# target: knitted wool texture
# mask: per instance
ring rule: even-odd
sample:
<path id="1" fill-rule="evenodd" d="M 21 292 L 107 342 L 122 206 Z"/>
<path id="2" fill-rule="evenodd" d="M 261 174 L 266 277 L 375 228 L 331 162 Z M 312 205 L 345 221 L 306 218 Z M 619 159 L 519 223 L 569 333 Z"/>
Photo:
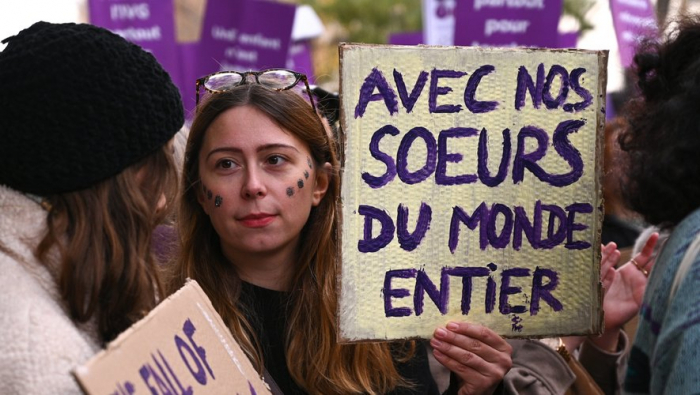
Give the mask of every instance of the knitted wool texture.
<path id="1" fill-rule="evenodd" d="M 184 114 L 179 93 L 168 74 L 151 54 L 105 29 L 86 24 L 57 24 L 39 22 L 2 42 L 9 44 L 0 54 L 0 183 L 20 191 L 44 196 L 83 189 L 118 173 L 162 147 L 183 126 Z"/>

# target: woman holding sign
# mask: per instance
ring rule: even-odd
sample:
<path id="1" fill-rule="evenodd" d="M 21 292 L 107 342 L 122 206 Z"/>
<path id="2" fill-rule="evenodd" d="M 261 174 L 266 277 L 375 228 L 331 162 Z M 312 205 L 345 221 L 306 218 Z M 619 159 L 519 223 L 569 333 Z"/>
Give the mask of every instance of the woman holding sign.
<path id="1" fill-rule="evenodd" d="M 318 115 L 304 75 L 285 70 L 267 70 L 260 72 L 222 72 L 200 79 L 197 83 L 212 94 L 199 106 L 188 140 L 183 178 L 184 191 L 179 216 L 182 249 L 171 288 L 179 288 L 187 277 L 197 280 L 206 292 L 234 335 L 259 371 L 267 371 L 284 393 L 439 393 L 430 372 L 426 347 L 418 342 L 340 344 L 337 340 L 337 286 L 339 171 L 333 138 Z M 485 327 L 463 323 L 451 323 L 435 330 L 435 358 L 453 372 L 452 390 L 461 389 L 469 393 L 487 393 L 493 391 L 511 366 L 510 347 L 506 341 Z M 306 100 L 292 90 L 305 87 Z"/>
<path id="2" fill-rule="evenodd" d="M 167 202 L 172 202 L 178 188 L 170 141 L 185 120 L 178 90 L 153 56 L 137 46 L 104 29 L 85 24 L 54 24 L 39 22 L 3 41 L 7 46 L 0 54 L 0 166 L 0 373 L 0 394 L 78 394 L 82 392 L 70 373 L 153 308 L 163 293 L 155 258 L 151 252 L 152 229 L 167 215 Z"/>

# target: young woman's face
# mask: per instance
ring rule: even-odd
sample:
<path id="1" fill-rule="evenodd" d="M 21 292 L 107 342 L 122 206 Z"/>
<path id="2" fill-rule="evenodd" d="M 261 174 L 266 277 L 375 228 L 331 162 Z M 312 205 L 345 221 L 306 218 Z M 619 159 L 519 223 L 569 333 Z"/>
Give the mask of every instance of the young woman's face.
<path id="1" fill-rule="evenodd" d="M 199 156 L 199 167 L 201 183 L 198 189 L 198 201 L 209 217 L 213 226 L 220 237 L 224 255 L 235 263 L 255 255 L 286 253 L 293 254 L 296 250 L 300 233 L 308 218 L 312 207 L 318 205 L 325 194 L 328 184 L 328 174 L 326 169 L 318 169 L 306 144 L 295 136 L 281 128 L 262 112 L 250 106 L 229 109 L 218 116 L 207 130 Z"/>

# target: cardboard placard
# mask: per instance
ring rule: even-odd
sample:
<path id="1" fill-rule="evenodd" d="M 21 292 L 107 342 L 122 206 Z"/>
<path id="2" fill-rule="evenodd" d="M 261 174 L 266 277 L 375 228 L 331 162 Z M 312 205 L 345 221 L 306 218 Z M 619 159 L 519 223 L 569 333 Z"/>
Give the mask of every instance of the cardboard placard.
<path id="1" fill-rule="evenodd" d="M 202 289 L 194 280 L 189 280 L 185 286 L 160 304 L 149 314 L 126 331 L 83 366 L 72 371 L 86 394 L 112 394 L 116 395 L 139 394 L 270 394 L 269 390 L 232 336 Z"/>
<path id="2" fill-rule="evenodd" d="M 538 337 L 554 335 L 599 333 L 602 328 L 601 287 L 599 282 L 602 211 L 602 159 L 607 51 L 365 45 L 343 44 L 340 48 L 341 61 L 342 183 L 342 258 L 339 312 L 340 338 L 345 341 L 430 337 L 437 326 L 452 320 L 484 324 L 505 337 Z"/>

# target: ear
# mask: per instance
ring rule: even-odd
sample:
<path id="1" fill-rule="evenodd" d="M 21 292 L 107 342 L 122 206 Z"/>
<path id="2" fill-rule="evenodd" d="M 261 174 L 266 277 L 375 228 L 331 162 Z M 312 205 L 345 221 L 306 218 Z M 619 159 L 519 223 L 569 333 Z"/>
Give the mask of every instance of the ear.
<path id="1" fill-rule="evenodd" d="M 210 214 L 209 210 L 210 208 L 208 204 L 206 203 L 207 201 L 205 194 L 203 190 L 203 185 L 204 185 L 201 179 L 196 183 L 194 187 L 196 190 L 196 194 L 197 200 L 200 205 L 205 213 L 209 216 Z"/>
<path id="2" fill-rule="evenodd" d="M 312 204 L 314 207 L 319 205 L 326 193 L 330 182 L 332 167 L 330 163 L 326 162 L 322 166 L 318 168 L 316 172 L 312 200 Z"/>

